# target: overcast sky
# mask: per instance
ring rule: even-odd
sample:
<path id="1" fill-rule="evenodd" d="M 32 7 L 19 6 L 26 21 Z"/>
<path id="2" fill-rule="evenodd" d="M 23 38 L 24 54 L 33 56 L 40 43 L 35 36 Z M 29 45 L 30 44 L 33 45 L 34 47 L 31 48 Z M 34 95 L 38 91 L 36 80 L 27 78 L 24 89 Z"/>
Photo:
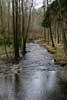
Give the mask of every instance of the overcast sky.
<path id="1" fill-rule="evenodd" d="M 40 8 L 43 4 L 43 0 L 34 0 L 35 9 L 36 8 Z M 48 0 L 52 2 L 55 0 Z M 46 3 L 46 0 L 45 1 Z"/>
<path id="2" fill-rule="evenodd" d="M 34 0 L 35 4 L 34 2 L 35 8 L 40 8 L 43 4 L 43 0 Z"/>

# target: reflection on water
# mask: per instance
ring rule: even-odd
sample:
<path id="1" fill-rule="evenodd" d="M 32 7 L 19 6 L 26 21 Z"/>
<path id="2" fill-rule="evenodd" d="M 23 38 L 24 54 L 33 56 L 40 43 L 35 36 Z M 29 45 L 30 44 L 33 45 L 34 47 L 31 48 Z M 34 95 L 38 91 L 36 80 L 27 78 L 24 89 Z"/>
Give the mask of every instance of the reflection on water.
<path id="1" fill-rule="evenodd" d="M 56 71 L 35 71 L 33 76 L 30 76 L 30 80 L 28 76 L 28 79 L 24 79 L 21 75 L 23 74 L 19 74 L 17 73 L 11 76 L 7 76 L 6 78 L 3 74 L 0 78 L 0 100 L 42 100 L 46 98 L 48 99 L 46 100 L 67 100 L 67 84 L 62 81 L 62 80 L 58 78 L 58 72 Z"/>
<path id="2" fill-rule="evenodd" d="M 65 81 L 63 80 L 65 79 L 61 77 L 63 76 L 67 75 L 67 74 L 64 75 L 63 70 L 59 69 L 59 65 L 58 67 L 52 63 L 52 59 L 53 59 L 51 55 L 45 50 L 37 45 L 33 45 L 33 48 L 31 44 L 30 43 L 30 47 L 28 49 L 30 48 L 31 50 L 32 51 L 28 52 L 21 64 L 22 69 L 18 74 L 18 72 L 11 74 L 12 73 L 8 74 L 3 74 L 5 73 L 0 74 L 0 100 L 67 100 L 67 85 Z"/>
<path id="3" fill-rule="evenodd" d="M 18 100 L 20 99 L 20 94 L 19 96 L 20 88 L 20 78 L 18 74 L 16 72 L 15 77 L 15 84 L 14 82 L 15 92 L 14 90 L 15 94 L 15 99 Z"/>
<path id="4" fill-rule="evenodd" d="M 47 77 L 47 86 L 48 90 L 50 90 L 51 92 L 52 88 L 54 88 L 55 83 L 56 85 L 56 72 L 54 71 L 50 71 Z"/>
<path id="5" fill-rule="evenodd" d="M 11 97 L 11 100 L 14 100 L 13 85 L 13 81 L 12 76 L 6 76 L 2 74 L 0 74 L 0 100 L 10 100 Z"/>

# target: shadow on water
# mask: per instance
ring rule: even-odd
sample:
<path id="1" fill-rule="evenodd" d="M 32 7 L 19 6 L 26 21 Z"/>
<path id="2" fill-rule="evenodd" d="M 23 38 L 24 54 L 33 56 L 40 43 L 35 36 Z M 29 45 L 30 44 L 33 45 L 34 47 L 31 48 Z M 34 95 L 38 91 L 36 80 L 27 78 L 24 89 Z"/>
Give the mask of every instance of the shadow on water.
<path id="1" fill-rule="evenodd" d="M 21 88 L 20 81 L 20 77 L 18 73 L 16 73 L 15 76 L 15 85 L 14 83 L 15 87 L 15 99 L 17 100 L 21 100 L 19 93 Z"/>
<path id="2" fill-rule="evenodd" d="M 31 51 L 29 52 L 25 55 L 25 57 L 22 61 L 20 65 L 21 69 L 21 70 L 16 72 L 16 73 L 11 74 L 7 74 L 1 73 L 0 76 L 0 100 L 67 100 L 67 74 L 65 74 L 64 67 L 62 70 L 60 66 L 53 65 L 55 64 L 52 61 L 53 57 L 46 51 L 48 50 L 43 50 L 45 49 L 36 44 L 29 44 L 27 48 L 28 51 Z M 65 76 L 65 81 L 64 79 Z"/>

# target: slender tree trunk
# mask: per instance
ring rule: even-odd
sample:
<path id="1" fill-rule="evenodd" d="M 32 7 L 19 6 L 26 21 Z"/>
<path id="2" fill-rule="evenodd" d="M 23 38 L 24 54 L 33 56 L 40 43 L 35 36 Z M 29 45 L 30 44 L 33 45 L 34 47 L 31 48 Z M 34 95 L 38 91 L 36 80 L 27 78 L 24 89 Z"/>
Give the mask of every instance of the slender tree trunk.
<path id="1" fill-rule="evenodd" d="M 8 0 L 8 47 L 10 44 L 10 0 Z"/>
<path id="2" fill-rule="evenodd" d="M 50 34 L 50 38 L 52 43 L 52 47 L 55 47 L 53 39 L 53 36 L 51 26 L 51 21 L 50 16 L 50 12 L 48 10 L 48 18 L 49 26 Z M 48 0 L 47 1 L 47 9 L 48 7 Z"/>
<path id="3" fill-rule="evenodd" d="M 15 60 L 18 61 L 19 59 L 19 47 L 18 34 L 18 1 L 16 0 L 12 0 L 12 9 L 13 21 L 13 28 L 14 40 L 14 50 Z M 15 12 L 16 12 L 16 13 L 15 14 Z"/>
<path id="4" fill-rule="evenodd" d="M 44 27 L 44 40 L 46 43 L 46 29 Z"/>
<path id="5" fill-rule="evenodd" d="M 22 0 L 22 43 L 23 41 L 22 48 L 22 54 L 25 55 L 26 51 L 26 47 L 25 34 L 25 21 L 24 14 L 24 10 L 23 6 L 24 0 Z"/>
<path id="6" fill-rule="evenodd" d="M 31 12 L 33 5 L 33 0 L 32 0 L 32 4 L 31 4 L 29 16 L 28 23 L 27 30 L 26 34 L 28 34 L 31 22 L 31 16 L 32 12 Z M 27 36 L 28 38 L 28 35 Z"/>
<path id="7" fill-rule="evenodd" d="M 52 33 L 51 24 L 49 28 L 50 32 L 50 38 L 52 43 L 52 47 L 55 47 L 53 39 L 53 37 Z"/>
<path id="8" fill-rule="evenodd" d="M 58 45 L 60 43 L 60 39 L 59 28 L 59 24 L 58 22 L 57 29 L 57 33 L 58 37 L 57 41 Z"/>
<path id="9" fill-rule="evenodd" d="M 19 0 L 19 4 L 18 13 L 18 28 L 19 40 L 19 45 L 20 49 L 22 45 L 22 40 L 21 27 L 21 5 L 20 7 L 21 3 L 21 0 Z"/>
<path id="10" fill-rule="evenodd" d="M 3 34 L 4 45 L 5 53 L 8 60 L 9 58 L 6 45 L 5 34 Z"/>

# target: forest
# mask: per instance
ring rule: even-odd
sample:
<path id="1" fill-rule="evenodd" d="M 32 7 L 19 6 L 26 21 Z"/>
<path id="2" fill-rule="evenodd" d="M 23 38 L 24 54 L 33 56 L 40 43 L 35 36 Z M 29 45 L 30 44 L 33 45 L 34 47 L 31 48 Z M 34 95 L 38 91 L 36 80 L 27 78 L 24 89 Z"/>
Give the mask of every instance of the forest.
<path id="1" fill-rule="evenodd" d="M 39 10 L 37 9 L 35 9 L 35 1 L 33 0 L 0 0 L 0 41 L 1 55 L 4 55 L 5 60 L 6 59 L 10 59 L 10 60 L 14 59 L 15 61 L 15 62 L 20 60 L 20 55 L 23 56 L 25 55 L 26 51 L 26 43 L 33 40 L 33 41 L 38 40 L 41 38 L 42 46 L 43 44 L 46 45 L 49 49 L 50 51 L 54 51 L 55 53 L 55 60 L 59 60 L 56 62 L 66 63 L 67 61 L 66 54 L 67 56 L 67 37 L 66 33 L 67 19 L 67 13 L 66 15 L 67 9 L 67 1 L 65 0 L 54 0 L 51 4 L 50 2 L 52 1 L 47 0 L 43 0 L 43 5 Z M 64 61 L 64 62 L 62 61 L 63 59 Z M 33 21 L 34 19 L 34 23 Z M 39 19 L 39 23 L 38 21 Z M 2 59 L 2 56 L 1 57 Z"/>
<path id="2" fill-rule="evenodd" d="M 0 100 L 67 100 L 67 0 L 0 0 Z"/>

